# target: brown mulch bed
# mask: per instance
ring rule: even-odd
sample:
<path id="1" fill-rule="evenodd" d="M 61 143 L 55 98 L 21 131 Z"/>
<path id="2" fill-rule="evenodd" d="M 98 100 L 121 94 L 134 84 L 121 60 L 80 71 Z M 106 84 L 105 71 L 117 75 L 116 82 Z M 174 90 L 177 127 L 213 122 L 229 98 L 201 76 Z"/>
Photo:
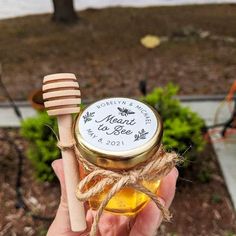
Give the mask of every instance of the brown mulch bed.
<path id="1" fill-rule="evenodd" d="M 173 218 L 171 223 L 164 223 L 160 228 L 158 235 L 201 236 L 214 236 L 218 235 L 227 236 L 232 236 L 236 231 L 236 223 L 235 216 L 231 201 L 228 193 L 213 150 L 211 144 L 208 144 L 203 152 L 199 154 L 191 166 L 181 174 L 178 183 L 176 195 L 171 210 L 173 214 Z M 16 154 L 13 149 L 6 141 L 0 141 L 0 184 L 1 188 L 0 197 L 0 235 L 8 236 L 13 235 L 45 235 L 50 222 L 32 218 L 32 213 L 19 209 L 15 208 L 16 199 L 15 186 L 18 159 Z M 46 217 L 54 216 L 58 204 L 60 194 L 58 182 L 50 183 L 41 183 L 35 180 L 33 168 L 25 157 L 23 167 L 22 190 L 24 199 L 34 214 Z M 17 129 L 0 129 L 0 137 L 12 137 L 24 151 L 28 144 L 21 138 Z"/>
<path id="2" fill-rule="evenodd" d="M 204 151 L 197 155 L 196 161 L 186 170 L 182 173 L 182 177 L 179 178 L 175 198 L 171 208 L 173 215 L 172 223 L 167 223 L 162 225 L 160 231 L 162 231 L 164 236 L 171 232 L 171 235 L 192 236 L 217 236 L 215 235 L 226 236 L 235 235 L 236 231 L 236 223 L 235 212 L 222 175 L 216 157 L 214 150 L 211 144 L 207 144 Z"/>
<path id="3" fill-rule="evenodd" d="M 59 200 L 60 192 L 59 187 L 57 182 L 53 183 L 43 183 L 36 180 L 34 175 L 34 171 L 27 158 L 24 158 L 22 181 L 22 193 L 27 206 L 33 211 L 29 212 L 16 208 L 16 187 L 15 189 L 19 159 L 18 161 L 18 156 L 13 147 L 14 146 L 7 143 L 7 137 L 15 141 L 19 147 L 21 147 L 23 151 L 26 149 L 27 143 L 21 138 L 17 129 L 10 129 L 8 130 L 0 129 L 0 138 L 4 137 L 5 141 L 0 141 L 0 184 L 1 188 L 0 195 L 0 236 L 25 235 L 29 236 L 32 235 L 46 235 L 46 232 L 51 220 L 42 221 L 31 216 L 32 215 L 49 218 L 54 216 Z"/>
<path id="4" fill-rule="evenodd" d="M 33 89 L 40 88 L 43 76 L 50 73 L 63 72 L 72 72 L 77 74 L 80 80 L 83 99 L 96 99 L 108 96 L 140 96 L 138 86 L 139 80 L 148 79 L 148 92 L 155 86 L 162 86 L 170 82 L 180 85 L 180 94 L 221 94 L 227 92 L 236 77 L 236 4 L 226 4 L 224 5 L 209 5 L 165 7 L 131 8 L 110 8 L 98 10 L 91 9 L 79 12 L 80 20 L 77 24 L 68 26 L 52 23 L 49 14 L 24 17 L 0 21 L 0 61 L 3 65 L 4 81 L 14 99 L 25 100 Z M 169 42 L 164 42 L 158 47 L 150 51 L 143 47 L 140 43 L 140 39 L 147 34 L 153 34 L 170 38 Z M 206 31 L 210 34 L 211 38 L 199 38 L 196 34 L 199 30 Z M 182 33 L 190 28 L 191 32 L 186 35 Z M 6 98 L 0 96 L 0 101 Z"/>

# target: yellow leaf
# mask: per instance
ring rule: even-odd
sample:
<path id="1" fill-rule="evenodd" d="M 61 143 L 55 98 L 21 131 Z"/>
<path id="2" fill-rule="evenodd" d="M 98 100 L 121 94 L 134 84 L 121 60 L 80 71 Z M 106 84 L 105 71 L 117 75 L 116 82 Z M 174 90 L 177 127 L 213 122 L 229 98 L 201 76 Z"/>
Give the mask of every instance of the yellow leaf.
<path id="1" fill-rule="evenodd" d="M 161 41 L 159 37 L 154 35 L 147 35 L 140 39 L 142 45 L 147 48 L 154 48 L 160 45 L 161 43 Z"/>

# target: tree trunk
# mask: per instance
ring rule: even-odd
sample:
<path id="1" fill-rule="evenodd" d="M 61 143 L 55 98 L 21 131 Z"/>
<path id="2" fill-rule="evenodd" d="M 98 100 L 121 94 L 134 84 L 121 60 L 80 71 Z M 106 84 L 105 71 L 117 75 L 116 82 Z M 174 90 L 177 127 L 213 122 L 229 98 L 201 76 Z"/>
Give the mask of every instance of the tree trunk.
<path id="1" fill-rule="evenodd" d="M 71 23 L 75 22 L 78 18 L 78 17 L 74 9 L 73 4 L 73 0 L 53 0 L 54 13 L 52 18 L 54 22 Z"/>

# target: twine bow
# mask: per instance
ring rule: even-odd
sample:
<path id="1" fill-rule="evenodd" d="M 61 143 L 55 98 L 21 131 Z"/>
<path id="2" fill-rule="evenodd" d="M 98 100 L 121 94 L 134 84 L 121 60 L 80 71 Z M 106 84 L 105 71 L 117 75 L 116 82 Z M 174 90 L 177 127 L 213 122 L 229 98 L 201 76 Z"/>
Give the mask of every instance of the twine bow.
<path id="1" fill-rule="evenodd" d="M 145 194 L 153 200 L 159 209 L 160 209 L 165 220 L 170 220 L 171 216 L 168 210 L 161 203 L 156 194 L 152 192 L 142 185 L 142 180 L 149 181 L 156 181 L 161 179 L 168 174 L 171 170 L 179 161 L 178 155 L 173 152 L 169 153 L 165 152 L 162 146 L 159 149 L 149 160 L 134 169 L 126 171 L 115 171 L 104 169 L 94 165 L 83 158 L 80 154 L 78 149 L 74 146 L 75 153 L 78 159 L 90 173 L 82 180 L 80 182 L 77 187 L 76 194 L 77 198 L 81 201 L 86 201 L 90 198 L 102 192 L 106 186 L 112 186 L 108 192 L 106 196 L 101 203 L 94 218 L 90 233 L 90 236 L 95 236 L 97 232 L 98 228 L 98 223 L 103 211 L 108 203 L 112 197 L 124 187 L 129 186 Z M 85 187 L 90 181 L 97 177 L 102 177 L 95 185 L 87 189 Z"/>

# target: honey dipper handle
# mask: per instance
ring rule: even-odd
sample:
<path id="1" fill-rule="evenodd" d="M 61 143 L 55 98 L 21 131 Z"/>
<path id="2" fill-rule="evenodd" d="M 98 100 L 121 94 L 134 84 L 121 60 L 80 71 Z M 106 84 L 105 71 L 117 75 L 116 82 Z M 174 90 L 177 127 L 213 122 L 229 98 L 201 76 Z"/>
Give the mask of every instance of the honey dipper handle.
<path id="1" fill-rule="evenodd" d="M 66 188 L 69 213 L 71 226 L 71 230 L 75 232 L 83 231 L 87 228 L 86 224 L 85 213 L 83 203 L 77 200 L 75 192 L 77 184 L 79 183 L 79 171 L 78 164 L 76 160 L 74 152 L 71 149 L 61 150 L 62 155 L 64 171 Z M 58 118 L 58 126 L 61 143 L 69 143 L 72 138 L 71 130 L 72 130 L 72 115 L 59 115 Z"/>

